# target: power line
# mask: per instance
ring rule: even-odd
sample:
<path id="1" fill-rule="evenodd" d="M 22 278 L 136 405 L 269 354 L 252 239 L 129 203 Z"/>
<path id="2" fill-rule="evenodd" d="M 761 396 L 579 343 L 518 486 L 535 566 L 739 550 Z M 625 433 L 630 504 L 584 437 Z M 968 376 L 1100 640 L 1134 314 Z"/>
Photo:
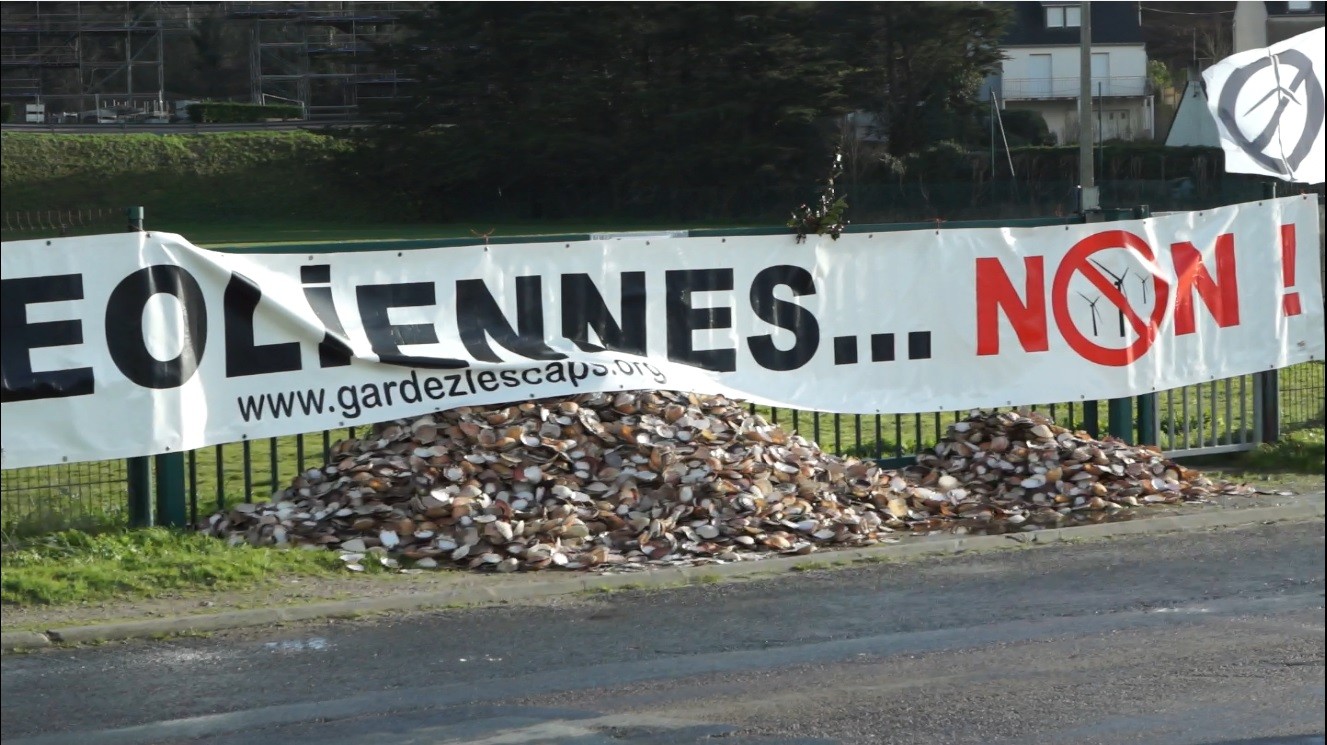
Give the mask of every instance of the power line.
<path id="1" fill-rule="evenodd" d="M 1216 14 L 1232 14 L 1236 12 L 1233 9 L 1225 10 L 1215 10 L 1204 12 L 1196 12 L 1176 11 L 1144 6 L 1140 6 L 1140 10 L 1150 12 L 1177 15 L 1196 16 L 1208 16 Z"/>

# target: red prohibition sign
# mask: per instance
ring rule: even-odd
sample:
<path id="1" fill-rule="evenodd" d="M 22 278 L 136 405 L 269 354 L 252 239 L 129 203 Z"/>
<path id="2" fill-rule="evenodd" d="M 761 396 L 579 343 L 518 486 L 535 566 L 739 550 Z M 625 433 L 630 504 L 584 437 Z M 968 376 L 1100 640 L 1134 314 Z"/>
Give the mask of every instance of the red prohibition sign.
<path id="1" fill-rule="evenodd" d="M 1131 232 L 1115 230 L 1098 233 L 1081 240 L 1071 248 L 1059 265 L 1053 283 L 1051 300 L 1056 324 L 1068 344 L 1085 359 L 1106 366 L 1124 367 L 1144 355 L 1156 341 L 1161 323 L 1168 309 L 1169 284 L 1154 271 L 1155 305 L 1148 320 L 1140 318 L 1121 291 L 1088 260 L 1092 255 L 1105 250 L 1127 248 L 1136 251 L 1148 265 L 1155 261 L 1155 255 L 1145 240 Z M 1078 329 L 1069 313 L 1068 297 L 1070 281 L 1077 272 L 1082 273 L 1111 304 L 1117 307 L 1139 338 L 1129 346 L 1122 348 L 1103 347 L 1090 340 Z"/>

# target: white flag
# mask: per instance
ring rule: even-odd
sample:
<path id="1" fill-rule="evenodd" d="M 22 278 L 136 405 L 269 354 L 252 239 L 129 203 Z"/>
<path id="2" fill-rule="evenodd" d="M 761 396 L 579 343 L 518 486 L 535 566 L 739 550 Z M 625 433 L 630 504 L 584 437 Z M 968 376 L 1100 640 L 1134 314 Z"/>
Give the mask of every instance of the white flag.
<path id="1" fill-rule="evenodd" d="M 1227 172 L 1263 174 L 1289 181 L 1316 184 L 1324 182 L 1324 28 L 1319 28 L 1265 48 L 1245 51 L 1226 58 L 1203 73 L 1209 107 L 1216 122 L 1225 154 Z"/>

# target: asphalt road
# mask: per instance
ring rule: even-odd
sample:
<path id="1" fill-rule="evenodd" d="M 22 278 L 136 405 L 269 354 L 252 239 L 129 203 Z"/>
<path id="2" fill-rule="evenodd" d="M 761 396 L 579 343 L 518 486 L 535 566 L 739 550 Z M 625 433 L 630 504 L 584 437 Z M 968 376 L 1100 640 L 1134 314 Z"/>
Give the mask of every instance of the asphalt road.
<path id="1" fill-rule="evenodd" d="M 303 745 L 394 743 L 569 744 L 978 743 L 1214 745 L 1294 745 L 1324 742 L 1324 530 L 1320 522 L 1026 548 L 833 571 L 801 572 L 770 580 L 652 592 L 622 592 L 530 606 L 437 612 L 6 656 L 0 664 L 4 743 L 288 743 Z"/>

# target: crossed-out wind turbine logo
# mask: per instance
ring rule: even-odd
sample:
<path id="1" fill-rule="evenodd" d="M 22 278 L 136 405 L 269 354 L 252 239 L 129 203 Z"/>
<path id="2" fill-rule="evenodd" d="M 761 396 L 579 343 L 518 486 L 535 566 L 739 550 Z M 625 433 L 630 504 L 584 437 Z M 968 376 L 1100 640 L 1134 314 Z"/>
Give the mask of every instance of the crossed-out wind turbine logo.
<path id="1" fill-rule="evenodd" d="M 1324 91 L 1314 74 L 1312 60 L 1300 51 L 1289 49 L 1257 60 L 1239 68 L 1225 81 L 1218 104 L 1219 116 L 1234 143 L 1259 164 L 1282 175 L 1292 175 L 1310 151 L 1324 120 Z M 1245 88 L 1252 87 L 1254 94 L 1263 89 L 1262 85 L 1249 86 L 1257 74 L 1269 69 L 1274 77 L 1276 86 L 1239 109 Z M 1300 124 L 1297 136 L 1285 126 L 1296 120 Z M 1255 122 L 1261 123 L 1261 129 L 1251 135 L 1246 129 L 1256 128 Z M 1300 115 L 1292 117 L 1286 114 L 1297 111 Z M 1245 101 L 1254 97 L 1244 96 Z"/>
<path id="2" fill-rule="evenodd" d="M 1324 107 L 1324 30 L 1319 28 L 1265 48 L 1245 51 L 1222 60 L 1203 74 L 1209 96 L 1209 109 L 1216 120 L 1226 158 L 1226 171 L 1259 174 L 1310 184 L 1321 183 L 1324 179 L 1323 153 Z"/>

